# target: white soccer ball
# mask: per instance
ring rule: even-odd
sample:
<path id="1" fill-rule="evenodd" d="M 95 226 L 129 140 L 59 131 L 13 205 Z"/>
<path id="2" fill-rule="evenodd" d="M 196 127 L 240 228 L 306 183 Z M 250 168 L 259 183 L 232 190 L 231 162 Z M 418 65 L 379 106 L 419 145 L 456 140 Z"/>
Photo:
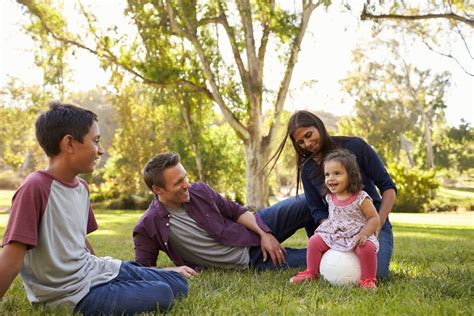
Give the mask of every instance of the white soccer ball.
<path id="1" fill-rule="evenodd" d="M 351 285 L 358 282 L 360 280 L 361 274 L 360 262 L 354 251 L 340 251 L 329 249 L 323 256 L 320 265 L 320 270 L 321 276 L 333 285 Z"/>

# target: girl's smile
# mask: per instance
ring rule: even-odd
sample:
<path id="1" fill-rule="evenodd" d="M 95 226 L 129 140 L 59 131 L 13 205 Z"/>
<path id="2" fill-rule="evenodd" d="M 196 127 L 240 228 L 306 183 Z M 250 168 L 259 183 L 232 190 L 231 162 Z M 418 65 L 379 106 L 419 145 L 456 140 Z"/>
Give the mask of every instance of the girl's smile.
<path id="1" fill-rule="evenodd" d="M 325 181 L 325 185 L 327 186 L 331 193 L 336 194 L 337 199 L 343 199 L 349 196 L 351 192 L 348 192 L 349 183 L 349 179 L 346 168 L 344 167 L 342 163 L 336 160 L 330 160 L 325 162 L 324 167 Z"/>

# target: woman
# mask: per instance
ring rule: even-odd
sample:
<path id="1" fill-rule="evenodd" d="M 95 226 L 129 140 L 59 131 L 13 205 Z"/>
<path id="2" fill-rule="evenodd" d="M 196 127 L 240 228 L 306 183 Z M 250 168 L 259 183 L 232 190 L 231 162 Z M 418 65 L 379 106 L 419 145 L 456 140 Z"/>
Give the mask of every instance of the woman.
<path id="1" fill-rule="evenodd" d="M 329 152 L 337 148 L 344 148 L 352 152 L 356 157 L 361 172 L 364 189 L 372 199 L 380 218 L 380 223 L 376 233 L 379 239 L 380 247 L 377 257 L 378 262 L 377 273 L 377 279 L 388 278 L 389 266 L 393 251 L 393 236 L 392 229 L 388 216 L 394 203 L 396 195 L 396 188 L 385 167 L 380 157 L 365 141 L 358 137 L 336 136 L 330 136 L 320 118 L 308 111 L 298 111 L 291 116 L 288 123 L 287 134 L 274 157 L 278 158 L 289 135 L 297 154 L 297 183 L 302 182 L 308 207 L 317 225 L 326 220 L 328 216 L 328 206 L 320 191 L 324 185 L 324 173 L 322 169 L 322 163 Z"/>

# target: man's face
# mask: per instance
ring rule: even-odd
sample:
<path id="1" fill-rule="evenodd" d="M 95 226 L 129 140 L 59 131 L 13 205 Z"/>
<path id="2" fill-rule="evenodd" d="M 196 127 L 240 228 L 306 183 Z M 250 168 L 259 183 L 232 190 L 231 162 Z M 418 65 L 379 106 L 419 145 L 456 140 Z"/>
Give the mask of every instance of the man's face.
<path id="1" fill-rule="evenodd" d="M 163 175 L 165 185 L 164 188 L 154 185 L 153 188 L 154 192 L 158 195 L 160 202 L 164 204 L 167 208 L 177 208 L 181 207 L 183 203 L 189 202 L 189 192 L 188 190 L 190 186 L 186 175 L 186 171 L 180 162 L 175 166 L 171 167 L 164 170 Z"/>

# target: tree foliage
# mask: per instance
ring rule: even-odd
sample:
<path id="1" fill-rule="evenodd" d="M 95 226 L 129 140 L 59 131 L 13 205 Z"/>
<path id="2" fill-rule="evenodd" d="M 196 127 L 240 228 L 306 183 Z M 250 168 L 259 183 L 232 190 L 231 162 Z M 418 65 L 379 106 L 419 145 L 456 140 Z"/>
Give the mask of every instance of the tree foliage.
<path id="1" fill-rule="evenodd" d="M 181 128 L 185 123 L 182 113 L 185 109 L 174 104 L 182 100 L 173 95 L 151 87 L 130 83 L 126 83 L 118 90 L 113 102 L 118 114 L 119 125 L 114 135 L 112 145 L 109 150 L 110 156 L 102 172 L 103 182 L 93 189 L 95 201 L 104 200 L 115 201 L 112 206 L 124 206 L 137 207 L 133 203 L 134 196 L 147 197 L 150 193 L 142 178 L 142 170 L 147 161 L 160 152 L 172 151 L 180 153 L 182 163 L 185 167 L 191 181 L 198 181 L 203 176 L 209 184 L 219 191 L 227 193 L 230 198 L 239 200 L 241 203 L 245 197 L 243 174 L 245 170 L 240 143 L 226 123 L 222 122 L 211 109 L 211 102 L 200 102 L 199 106 L 195 104 L 189 114 L 196 140 L 199 144 L 204 173 L 201 177 L 196 162 L 196 152 L 192 150 L 193 144 L 186 128 Z M 191 103 L 199 100 L 190 100 Z"/>
<path id="2" fill-rule="evenodd" d="M 39 167 L 45 167 L 45 162 L 44 155 L 35 138 L 34 127 L 34 123 L 39 112 L 45 109 L 46 103 L 49 95 L 43 93 L 41 87 L 37 86 L 28 86 L 11 77 L 6 86 L 0 89 L 0 155 L 3 159 L 3 162 L 15 171 L 19 172 L 20 176 L 25 176 L 32 171 Z"/>
<path id="3" fill-rule="evenodd" d="M 372 1 L 368 0 L 365 4 L 361 14 L 361 20 L 372 20 L 376 21 L 375 29 L 376 33 L 389 29 L 395 32 L 403 32 L 413 35 L 425 45 L 431 51 L 451 59 L 468 75 L 474 76 L 473 61 L 474 57 L 472 43 L 472 39 L 474 35 L 474 6 L 471 1 L 461 0 L 445 0 L 411 1 L 387 0 Z M 455 50 L 458 47 L 464 48 Z"/>
<path id="4" fill-rule="evenodd" d="M 442 134 L 446 127 L 444 112 L 446 106 L 444 102 L 446 92 L 449 85 L 449 73 L 437 73 L 419 68 L 406 62 L 398 48 L 398 43 L 374 42 L 377 48 L 377 54 L 386 56 L 391 53 L 391 58 L 378 58 L 363 50 L 359 49 L 354 52 L 354 60 L 355 68 L 343 82 L 344 89 L 355 101 L 355 115 L 341 121 L 339 125 L 343 133 L 349 133 L 363 136 L 368 142 L 374 146 L 387 161 L 401 162 L 408 161 L 412 167 L 416 165 L 423 168 L 434 168 L 434 158 L 433 145 L 442 141 Z"/>
<path id="5" fill-rule="evenodd" d="M 273 136 L 280 125 L 280 118 L 301 44 L 312 12 L 320 5 L 328 5 L 329 1 L 304 1 L 292 10 L 284 9 L 273 1 L 195 1 L 177 0 L 160 1 L 128 0 L 125 14 L 132 21 L 137 37 L 119 34 L 116 27 L 101 31 L 97 25 L 98 18 L 86 8 L 80 7 L 89 28 L 80 35 L 70 33 L 49 20 L 59 14 L 49 3 L 18 0 L 39 20 L 44 30 L 60 43 L 85 49 L 99 57 L 104 67 L 112 69 L 117 73 L 127 73 L 154 87 L 184 91 L 195 94 L 200 98 L 206 98 L 216 104 L 245 147 L 247 202 L 260 208 L 266 204 L 266 181 L 256 176 L 269 156 Z M 274 94 L 270 104 L 273 108 L 268 129 L 264 129 L 263 102 L 263 92 L 268 90 L 264 81 L 265 63 L 269 51 L 274 52 L 273 47 L 279 47 L 278 55 L 284 62 L 284 71 L 279 89 Z M 223 40 L 232 58 L 223 59 Z"/>
<path id="6" fill-rule="evenodd" d="M 394 208 L 395 212 L 402 212 L 421 213 L 426 212 L 430 201 L 432 201 L 439 186 L 439 181 L 436 180 L 435 176 L 436 174 L 434 170 L 427 171 L 417 168 L 409 169 L 405 168 L 401 165 L 389 164 L 388 170 L 393 179 L 396 184 L 398 192 Z"/>

